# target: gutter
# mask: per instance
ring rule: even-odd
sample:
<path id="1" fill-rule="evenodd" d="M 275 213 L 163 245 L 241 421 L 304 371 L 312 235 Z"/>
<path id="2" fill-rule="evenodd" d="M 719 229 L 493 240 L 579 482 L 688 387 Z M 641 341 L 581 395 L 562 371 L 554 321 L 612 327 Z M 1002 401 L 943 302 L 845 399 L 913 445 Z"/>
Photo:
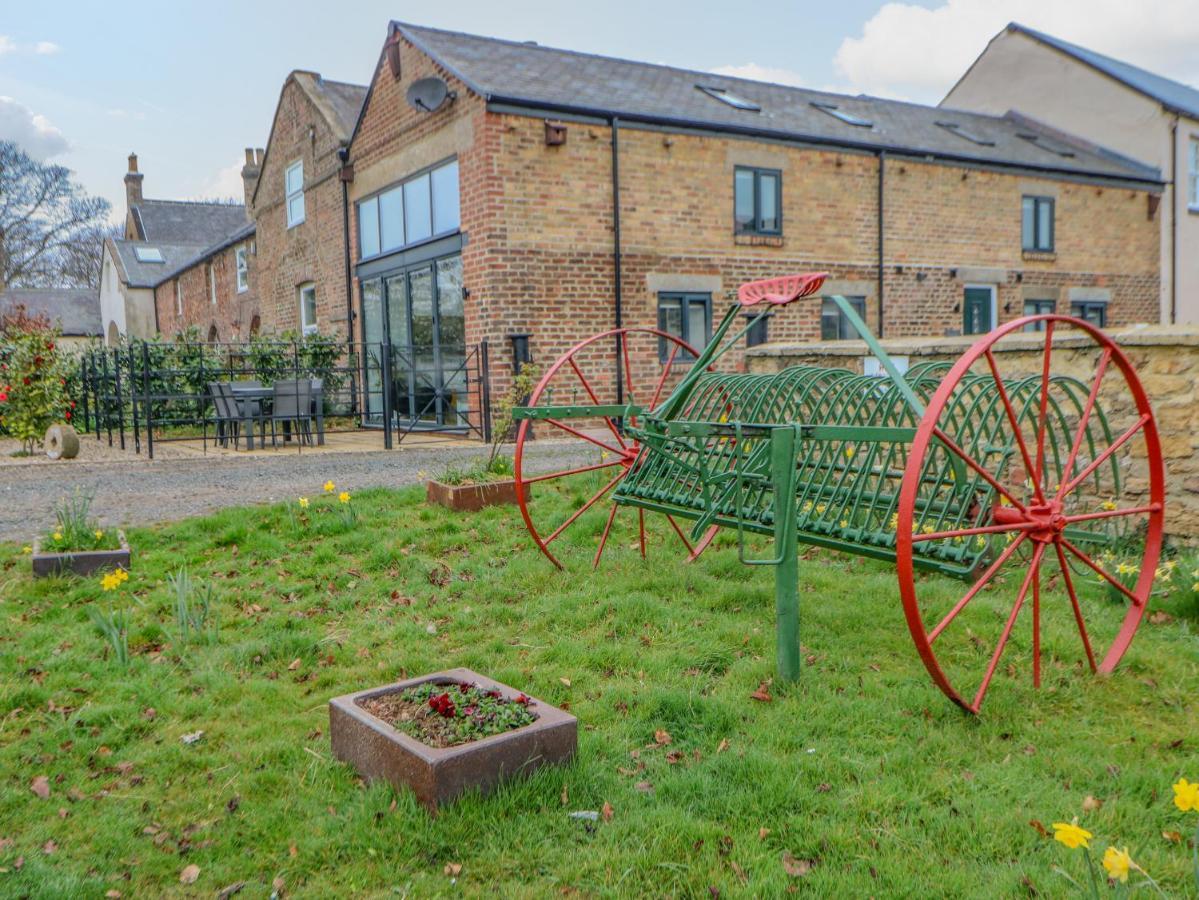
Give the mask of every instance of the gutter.
<path id="1" fill-rule="evenodd" d="M 349 146 L 342 146 L 337 152 L 342 165 L 343 176 L 340 178 L 342 190 L 344 276 L 346 296 L 347 352 L 353 354 L 354 333 L 353 321 L 354 317 L 352 291 L 353 282 L 351 253 L 350 248 L 350 223 L 348 197 L 348 181 L 344 175 L 349 165 Z"/>
<path id="2" fill-rule="evenodd" d="M 884 199 L 884 187 L 886 152 L 881 150 L 878 153 L 877 198 L 877 267 L 878 315 L 877 337 L 881 339 L 885 334 L 884 273 L 885 208 Z"/>
<path id="3" fill-rule="evenodd" d="M 614 308 L 615 328 L 617 332 L 615 339 L 615 383 L 617 404 L 624 403 L 624 378 L 622 366 L 623 345 L 623 336 L 619 332 L 623 325 L 622 268 L 622 251 L 620 209 L 619 148 L 620 119 L 613 115 L 610 119 L 611 137 L 611 171 L 613 222 Z"/>
<path id="4" fill-rule="evenodd" d="M 1177 174 L 1178 136 L 1179 114 L 1175 112 L 1171 129 L 1171 182 L 1172 186 L 1171 195 L 1170 256 L 1170 272 L 1171 282 L 1169 324 L 1174 324 L 1177 320 L 1177 266 L 1178 244 L 1177 236 L 1178 220 L 1178 194 L 1179 188 Z"/>

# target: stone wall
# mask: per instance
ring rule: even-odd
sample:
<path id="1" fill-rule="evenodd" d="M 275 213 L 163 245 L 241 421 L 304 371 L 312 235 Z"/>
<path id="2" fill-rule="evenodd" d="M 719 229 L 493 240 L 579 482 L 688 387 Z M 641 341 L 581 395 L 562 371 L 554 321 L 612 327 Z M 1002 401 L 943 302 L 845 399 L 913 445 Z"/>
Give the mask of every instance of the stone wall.
<path id="1" fill-rule="evenodd" d="M 1149 397 L 1158 428 L 1166 470 L 1166 532 L 1172 541 L 1194 545 L 1199 539 L 1199 326 L 1157 326 L 1132 327 L 1108 332 L 1127 356 Z M 861 373 L 869 351 L 863 341 L 771 343 L 747 351 L 749 371 L 767 374 L 795 364 L 843 368 Z M 957 360 L 971 345 L 974 339 L 960 338 L 883 340 L 884 350 L 898 361 L 914 365 L 921 362 Z M 1070 331 L 1054 336 L 1053 371 L 1078 377 L 1090 385 L 1098 352 L 1089 338 Z M 1042 364 L 1044 343 L 1042 334 L 1013 334 L 997 344 L 994 351 L 1002 374 L 1035 374 Z M 1105 376 L 1099 402 L 1118 416 L 1127 414 L 1129 403 L 1123 380 L 1110 374 Z M 1135 491 L 1144 485 L 1143 448 L 1135 445 L 1129 484 Z"/>

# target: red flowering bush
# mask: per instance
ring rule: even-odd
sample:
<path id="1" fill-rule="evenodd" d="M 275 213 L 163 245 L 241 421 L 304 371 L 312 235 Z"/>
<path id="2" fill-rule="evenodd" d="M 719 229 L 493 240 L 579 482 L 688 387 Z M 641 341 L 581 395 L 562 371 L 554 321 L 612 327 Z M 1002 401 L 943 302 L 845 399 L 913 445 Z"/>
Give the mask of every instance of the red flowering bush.
<path id="1" fill-rule="evenodd" d="M 19 306 L 16 311 L 0 318 L 0 431 L 23 441 L 25 452 L 32 452 L 50 425 L 71 419 L 73 405 L 68 396 L 67 381 L 72 373 L 72 362 L 60 348 L 58 331 L 45 316 L 28 316 Z"/>

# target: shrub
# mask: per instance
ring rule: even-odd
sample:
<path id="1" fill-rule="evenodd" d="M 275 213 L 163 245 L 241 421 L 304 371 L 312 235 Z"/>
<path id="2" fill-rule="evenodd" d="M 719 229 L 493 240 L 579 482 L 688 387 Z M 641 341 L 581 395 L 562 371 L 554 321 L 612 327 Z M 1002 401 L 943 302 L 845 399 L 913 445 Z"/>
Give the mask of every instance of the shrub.
<path id="1" fill-rule="evenodd" d="M 73 404 L 69 397 L 66 384 L 74 366 L 59 345 L 59 331 L 43 316 L 29 317 L 20 306 L 15 312 L 0 318 L 0 430 L 22 441 L 26 453 L 32 452 L 41 442 L 47 428 L 56 422 L 71 421 Z"/>

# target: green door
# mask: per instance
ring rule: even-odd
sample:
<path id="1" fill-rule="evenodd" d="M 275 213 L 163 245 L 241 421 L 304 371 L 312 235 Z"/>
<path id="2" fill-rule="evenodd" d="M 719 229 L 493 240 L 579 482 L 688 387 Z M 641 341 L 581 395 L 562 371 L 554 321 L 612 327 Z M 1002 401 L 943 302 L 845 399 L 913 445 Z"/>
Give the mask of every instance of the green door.
<path id="1" fill-rule="evenodd" d="M 964 289 L 963 312 L 963 333 L 968 335 L 987 333 L 995 327 L 993 311 L 994 305 L 994 287 L 988 286 L 969 286 Z"/>

